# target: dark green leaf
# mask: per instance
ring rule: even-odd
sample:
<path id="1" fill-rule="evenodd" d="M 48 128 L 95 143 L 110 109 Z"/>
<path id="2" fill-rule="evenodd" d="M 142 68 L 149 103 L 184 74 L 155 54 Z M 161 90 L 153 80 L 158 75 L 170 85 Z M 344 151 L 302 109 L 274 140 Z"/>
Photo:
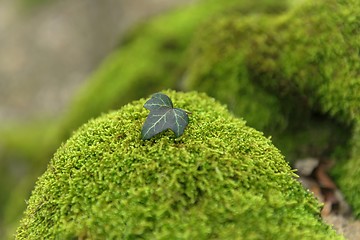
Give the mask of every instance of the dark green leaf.
<path id="1" fill-rule="evenodd" d="M 142 128 L 142 132 L 141 132 L 143 140 L 149 139 L 157 134 L 166 130 L 171 129 L 175 134 L 177 138 L 182 135 L 185 129 L 188 124 L 189 120 L 187 113 L 183 110 L 178 108 L 174 108 L 171 99 L 167 95 L 160 93 L 155 93 L 144 105 L 145 109 L 151 110 Z"/>

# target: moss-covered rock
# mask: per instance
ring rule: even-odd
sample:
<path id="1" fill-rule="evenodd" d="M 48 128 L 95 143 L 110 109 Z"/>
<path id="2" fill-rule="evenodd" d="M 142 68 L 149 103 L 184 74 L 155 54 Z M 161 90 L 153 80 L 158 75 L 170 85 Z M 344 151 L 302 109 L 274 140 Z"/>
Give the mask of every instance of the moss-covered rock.
<path id="1" fill-rule="evenodd" d="M 0 185 L 0 191 L 4 193 L 0 199 L 0 216 L 1 220 L 5 215 L 6 221 L 0 221 L 0 230 L 2 222 L 13 222 L 16 217 L 16 212 L 21 212 L 26 204 L 21 200 L 17 210 L 3 212 L 9 206 L 15 207 L 16 200 L 28 198 L 31 188 L 25 191 L 23 182 L 33 182 L 46 166 L 48 160 L 62 141 L 68 138 L 72 131 L 91 118 L 99 115 L 112 109 L 116 109 L 132 100 L 138 99 L 165 88 L 180 88 L 183 70 L 187 64 L 187 48 L 198 28 L 201 24 L 216 16 L 223 14 L 232 15 L 246 15 L 263 12 L 275 14 L 286 9 L 286 0 L 259 0 L 255 2 L 250 0 L 226 0 L 222 1 L 212 0 L 207 0 L 154 17 L 132 30 L 119 46 L 95 72 L 62 115 L 62 120 L 56 121 L 47 119 L 40 122 L 32 122 L 26 125 L 22 123 L 6 128 L 0 127 L 0 144 L 4 151 L 0 155 L 0 165 L 6 172 L 9 167 L 9 162 L 14 163 L 14 158 L 19 166 L 25 166 L 25 171 L 19 176 L 4 179 L 2 182 L 12 183 L 5 186 Z M 15 189 L 17 185 L 19 189 L 14 194 L 8 193 L 10 189 Z M 23 0 L 27 1 L 43 1 L 41 0 Z M 0 176 L 5 178 L 8 174 Z"/>
<path id="2" fill-rule="evenodd" d="M 355 209 L 355 215 L 360 216 L 360 181 L 355 180 L 359 174 L 360 164 L 359 150 L 360 98 L 360 3 L 355 0 L 346 1 L 340 0 L 305 1 L 284 14 L 270 16 L 265 14 L 247 17 L 221 17 L 202 27 L 192 46 L 192 52 L 185 82 L 187 89 L 197 89 L 205 92 L 227 104 L 233 112 L 247 120 L 249 125 L 274 136 L 275 141 L 281 149 L 288 153 L 307 148 L 303 153 L 313 155 L 315 149 L 315 155 L 328 157 L 336 153 L 338 165 L 335 170 L 338 182 L 347 199 Z M 303 147 L 303 138 L 308 142 Z M 350 146 L 346 150 L 343 146 Z"/>
<path id="3" fill-rule="evenodd" d="M 129 104 L 120 109 L 90 121 L 79 129 L 72 137 L 59 148 L 43 176 L 39 179 L 30 199 L 25 215 L 17 232 L 17 239 L 39 239 L 37 237 L 63 239 L 75 238 L 107 239 L 260 239 L 343 239 L 319 218 L 319 204 L 313 195 L 303 189 L 281 154 L 263 134 L 246 126 L 243 120 L 235 118 L 224 107 L 205 95 L 193 92 L 184 94 L 167 91 L 176 106 L 191 111 L 190 122 L 183 136 L 175 139 L 172 132 L 165 132 L 148 141 L 141 140 L 140 129 L 148 113 L 143 107 L 144 99 Z"/>
<path id="4" fill-rule="evenodd" d="M 26 164 L 28 170 L 21 182 L 31 182 L 38 171 L 44 167 L 48 157 L 63 139 L 67 138 L 71 131 L 88 119 L 112 108 L 117 108 L 130 101 L 167 87 L 184 89 L 184 85 L 191 89 L 205 91 L 228 105 L 235 114 L 245 118 L 249 125 L 272 136 L 277 145 L 289 156 L 304 154 L 326 154 L 336 152 L 344 161 L 337 165 L 335 173 L 342 189 L 360 217 L 360 208 L 359 183 L 353 180 L 358 178 L 359 152 L 359 68 L 359 5 L 356 0 L 344 1 L 337 0 L 323 1 L 292 1 L 296 6 L 288 12 L 284 12 L 287 1 L 266 0 L 256 1 L 231 0 L 225 1 L 208 0 L 186 9 L 182 9 L 156 18 L 137 28 L 105 62 L 75 99 L 60 125 L 49 126 L 45 133 L 43 124 L 39 127 L 20 128 L 0 134 L 5 147 L 11 146 L 15 157 L 20 155 L 20 162 Z M 4 197 L 0 198 L 0 204 L 6 201 L 15 204 L 14 199 L 24 199 L 28 193 L 20 190 L 11 194 L 12 198 Z M 16 211 L 7 210 L 8 219 L 15 219 Z M 351 137 L 350 149 L 342 148 Z M 346 161 L 346 151 L 351 153 L 350 161 Z M 192 55 L 185 55 L 189 44 Z M 7 186 L 0 186 L 5 191 L 11 187 Z M 226 10 L 226 18 L 220 15 Z M 23 136 L 32 136 L 29 140 Z M 198 31 L 198 36 L 193 38 Z M 9 161 L 1 161 L 5 164 Z"/>

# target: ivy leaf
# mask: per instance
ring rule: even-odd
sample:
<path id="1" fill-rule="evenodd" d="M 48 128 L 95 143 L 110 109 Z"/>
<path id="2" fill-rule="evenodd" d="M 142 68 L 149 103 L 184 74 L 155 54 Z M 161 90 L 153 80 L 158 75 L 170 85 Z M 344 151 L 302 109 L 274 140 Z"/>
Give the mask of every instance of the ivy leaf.
<path id="1" fill-rule="evenodd" d="M 185 129 L 188 124 L 189 120 L 187 113 L 183 110 L 178 108 L 174 108 L 171 100 L 168 96 L 162 93 L 157 93 L 152 95 L 151 99 L 147 101 L 144 105 L 145 109 L 151 110 L 142 128 L 141 134 L 143 140 L 147 140 L 161 132 L 162 132 L 170 128 L 175 134 L 177 138 L 182 135 Z"/>

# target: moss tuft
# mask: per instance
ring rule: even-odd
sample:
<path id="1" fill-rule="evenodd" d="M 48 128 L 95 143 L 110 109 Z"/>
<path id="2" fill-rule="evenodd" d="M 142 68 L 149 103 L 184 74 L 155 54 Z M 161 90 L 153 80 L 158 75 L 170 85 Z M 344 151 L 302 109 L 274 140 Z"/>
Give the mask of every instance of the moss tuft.
<path id="1" fill-rule="evenodd" d="M 193 42 L 187 78 L 185 82 L 187 89 L 196 89 L 205 92 L 227 104 L 233 112 L 247 120 L 249 125 L 274 136 L 274 139 L 285 152 L 294 152 L 291 146 L 301 147 L 301 138 L 310 142 L 307 148 L 323 148 L 316 156 L 329 155 L 335 152 L 351 152 L 350 161 L 338 159 L 336 168 L 337 180 L 350 203 L 354 208 L 356 217 L 360 217 L 360 181 L 354 181 L 358 175 L 360 167 L 359 147 L 360 101 L 360 5 L 357 0 L 320 0 L 318 1 L 304 1 L 287 12 L 276 16 L 263 14 L 246 17 L 241 16 L 221 17 L 203 26 Z M 319 127 L 323 128 L 320 138 L 313 133 L 319 133 Z M 350 149 L 341 150 L 337 148 L 350 145 Z M 343 154 L 341 159 L 347 159 L 349 154 Z M 324 140 L 329 143 L 322 147 Z M 307 156 L 313 153 L 307 152 Z"/>
<path id="2" fill-rule="evenodd" d="M 30 199 L 25 215 L 17 232 L 17 239 L 36 239 L 40 236 L 46 239 L 53 238 L 59 239 L 78 238 L 101 239 L 237 239 L 286 239 L 343 239 L 328 226 L 322 222 L 319 216 L 319 204 L 311 194 L 303 189 L 281 154 L 263 134 L 246 126 L 243 120 L 235 118 L 222 106 L 204 94 L 166 91 L 176 106 L 191 111 L 190 122 L 182 137 L 176 139 L 171 131 L 166 132 L 148 141 L 141 141 L 140 129 L 148 113 L 143 107 L 145 99 L 131 103 L 118 110 L 90 121 L 75 132 L 73 136 L 59 148 L 43 176 L 39 179 Z"/>

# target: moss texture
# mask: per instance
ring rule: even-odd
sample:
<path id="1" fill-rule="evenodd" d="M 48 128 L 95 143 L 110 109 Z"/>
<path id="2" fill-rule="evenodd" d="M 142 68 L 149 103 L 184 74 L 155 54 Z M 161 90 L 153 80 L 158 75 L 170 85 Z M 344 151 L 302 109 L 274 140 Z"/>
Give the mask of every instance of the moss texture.
<path id="1" fill-rule="evenodd" d="M 321 221 L 319 215 L 319 205 L 315 198 L 301 187 L 294 174 L 280 153 L 263 134 L 247 126 L 244 121 L 233 116 L 222 106 L 204 94 L 167 92 L 176 106 L 191 111 L 190 123 L 183 136 L 176 139 L 172 132 L 166 132 L 148 141 L 141 140 L 140 133 L 141 127 L 148 113 L 143 107 L 144 99 L 129 104 L 120 109 L 90 121 L 79 129 L 72 137 L 59 148 L 43 176 L 39 179 L 30 199 L 28 207 L 17 233 L 17 239 L 36 239 L 41 236 L 47 239 L 67 239 L 71 238 L 110 239 L 261 239 L 265 236 L 270 239 L 343 239 Z"/>
<path id="2" fill-rule="evenodd" d="M 278 16 L 260 15 L 245 17 L 221 17 L 203 26 L 192 46 L 192 52 L 185 82 L 187 89 L 197 89 L 205 92 L 227 104 L 234 113 L 245 118 L 250 125 L 273 135 L 274 139 L 285 152 L 294 152 L 294 146 L 299 149 L 304 138 L 309 142 L 307 148 L 320 148 L 316 154 L 336 155 L 338 164 L 335 170 L 338 182 L 347 199 L 353 207 L 356 216 L 360 217 L 360 181 L 356 181 L 360 167 L 359 147 L 360 101 L 360 4 L 355 0 L 346 1 L 338 0 L 322 1 L 305 1 L 287 12 Z M 305 151 L 307 155 L 314 154 L 310 151 Z M 351 154 L 337 154 L 347 151 Z M 343 145 L 351 147 L 344 149 Z"/>
<path id="3" fill-rule="evenodd" d="M 286 1 L 260 0 L 255 2 L 245 0 L 228 0 L 220 2 L 216 0 L 205 0 L 191 6 L 178 9 L 151 19 L 132 30 L 120 45 L 96 71 L 84 87 L 75 97 L 72 103 L 59 121 L 49 120 L 31 123 L 19 126 L 15 124 L 7 129 L 0 125 L 0 145 L 4 150 L 1 154 L 0 164 L 3 170 L 10 168 L 8 162 L 16 161 L 18 165 L 25 166 L 23 174 L 15 177 L 2 175 L 3 182 L 9 182 L 13 185 L 0 186 L 0 192 L 7 192 L 0 199 L 0 206 L 14 206 L 18 199 L 26 199 L 30 193 L 30 188 L 24 192 L 23 182 L 34 182 L 37 176 L 42 173 L 49 159 L 61 142 L 69 137 L 72 131 L 91 118 L 99 115 L 112 109 L 116 109 L 132 100 L 138 99 L 165 88 L 180 89 L 187 58 L 187 48 L 199 26 L 215 16 L 223 14 L 232 15 L 246 15 L 264 12 L 275 14 L 286 9 Z M 5 222 L 13 222 L 18 216 L 17 212 L 21 212 L 25 205 L 22 200 L 17 210 L 4 212 L 0 207 L 0 218 L 6 218 Z M 6 194 L 17 185 L 19 189 L 10 194 Z"/>
<path id="4" fill-rule="evenodd" d="M 0 199 L 0 206 L 9 201 L 11 207 L 19 199 L 25 199 L 29 191 L 19 190 L 25 188 L 23 182 L 32 182 L 37 174 L 44 168 L 49 157 L 63 139 L 67 138 L 72 131 L 88 119 L 110 109 L 116 109 L 128 102 L 164 88 L 193 89 L 204 91 L 228 105 L 231 111 L 245 119 L 249 125 L 270 135 L 290 162 L 295 156 L 324 155 L 339 156 L 334 174 L 357 216 L 360 216 L 360 198 L 358 176 L 360 150 L 359 103 L 359 5 L 357 1 L 323 0 L 315 1 L 293 0 L 289 12 L 287 1 L 265 0 L 257 1 L 235 0 L 221 1 L 209 0 L 197 5 L 154 18 L 133 31 L 115 52 L 104 63 L 76 97 L 60 124 L 56 124 L 44 128 L 44 124 L 22 128 L 17 126 L 14 130 L 0 133 L 3 147 L 11 147 L 12 151 L 1 156 L 5 159 L 19 159 L 18 163 L 28 167 L 18 188 L 9 198 L 6 193 Z M 9 219 L 16 219 L 16 212 L 7 207 L 2 207 L 0 213 L 5 209 Z M 3 171 L 9 168 L 8 161 L 1 161 Z M 0 186 L 2 193 L 14 187 Z M 31 135 L 31 139 L 23 137 Z"/>

